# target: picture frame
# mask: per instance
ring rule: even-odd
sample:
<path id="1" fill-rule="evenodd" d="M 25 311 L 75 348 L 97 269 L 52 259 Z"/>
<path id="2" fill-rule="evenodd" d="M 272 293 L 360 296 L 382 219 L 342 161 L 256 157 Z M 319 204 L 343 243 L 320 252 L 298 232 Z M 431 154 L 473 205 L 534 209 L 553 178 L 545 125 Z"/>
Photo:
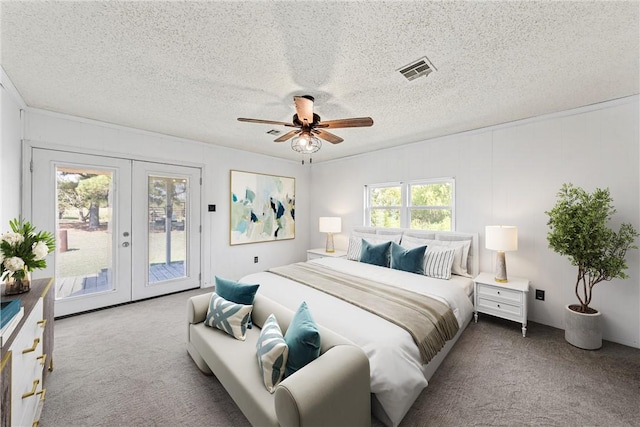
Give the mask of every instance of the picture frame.
<path id="1" fill-rule="evenodd" d="M 230 245 L 286 240 L 295 238 L 295 178 L 236 170 L 230 170 Z"/>

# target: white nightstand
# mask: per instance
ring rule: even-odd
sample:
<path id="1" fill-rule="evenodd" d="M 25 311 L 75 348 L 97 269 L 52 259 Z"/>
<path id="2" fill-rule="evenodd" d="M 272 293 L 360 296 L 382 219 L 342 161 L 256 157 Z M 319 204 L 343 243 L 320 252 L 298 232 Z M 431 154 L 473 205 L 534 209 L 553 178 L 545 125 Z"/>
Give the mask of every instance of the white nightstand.
<path id="1" fill-rule="evenodd" d="M 346 258 L 347 252 L 342 250 L 336 250 L 331 253 L 326 252 L 325 248 L 317 248 L 315 249 L 311 249 L 307 250 L 307 260 L 326 257 L 341 258 Z"/>
<path id="2" fill-rule="evenodd" d="M 529 280 L 523 278 L 509 277 L 507 283 L 495 282 L 493 274 L 482 272 L 474 279 L 475 285 L 474 300 L 475 298 L 474 317 L 476 324 L 478 317 L 478 312 L 492 315 L 506 319 L 522 323 L 522 336 L 526 337 L 527 315 L 527 295 L 529 291 Z"/>

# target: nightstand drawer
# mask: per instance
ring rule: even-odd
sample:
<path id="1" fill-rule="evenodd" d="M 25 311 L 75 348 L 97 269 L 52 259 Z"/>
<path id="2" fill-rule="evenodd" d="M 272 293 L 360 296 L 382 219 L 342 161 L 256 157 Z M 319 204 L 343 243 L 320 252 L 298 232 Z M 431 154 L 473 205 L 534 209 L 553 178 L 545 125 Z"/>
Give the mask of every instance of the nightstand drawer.
<path id="1" fill-rule="evenodd" d="M 492 286 L 483 284 L 478 284 L 477 290 L 479 298 L 500 299 L 506 302 L 510 302 L 516 305 L 520 305 L 522 302 L 522 297 L 523 293 L 518 291 L 502 288 Z"/>
<path id="2" fill-rule="evenodd" d="M 500 316 L 505 314 L 508 318 L 514 316 L 521 317 L 522 315 L 522 306 L 505 303 L 479 297 L 478 299 L 479 311 L 484 312 L 490 314 L 495 314 Z"/>

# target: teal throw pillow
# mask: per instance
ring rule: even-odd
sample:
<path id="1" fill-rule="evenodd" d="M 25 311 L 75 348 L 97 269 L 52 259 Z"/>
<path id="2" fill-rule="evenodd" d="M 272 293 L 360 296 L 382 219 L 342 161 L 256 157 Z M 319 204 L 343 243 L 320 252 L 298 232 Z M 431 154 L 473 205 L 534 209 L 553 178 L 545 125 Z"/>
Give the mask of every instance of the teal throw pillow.
<path id="1" fill-rule="evenodd" d="M 364 239 L 363 238 L 360 258 L 360 262 L 381 266 L 385 267 L 389 267 L 389 249 L 392 242 L 390 241 L 379 244 L 373 244 Z"/>
<path id="2" fill-rule="evenodd" d="M 259 284 L 245 284 L 231 280 L 225 279 L 215 276 L 215 293 L 226 300 L 239 304 L 248 305 L 253 305 L 254 299 L 259 286 Z M 252 329 L 252 323 L 249 319 L 248 329 Z"/>
<path id="3" fill-rule="evenodd" d="M 227 300 L 237 303 L 237 304 L 252 305 L 258 288 L 260 284 L 245 284 L 231 280 L 225 279 L 215 276 L 215 290 L 218 295 Z"/>
<path id="4" fill-rule="evenodd" d="M 424 256 L 427 246 L 421 246 L 411 249 L 406 249 L 392 241 L 391 246 L 391 261 L 390 265 L 392 269 L 400 270 L 418 274 L 424 274 Z"/>
<path id="5" fill-rule="evenodd" d="M 306 303 L 302 302 L 295 314 L 284 336 L 284 338 L 289 350 L 288 357 L 286 364 L 285 377 L 289 376 L 309 363 L 319 357 L 321 341 L 317 325 L 313 319 Z"/>

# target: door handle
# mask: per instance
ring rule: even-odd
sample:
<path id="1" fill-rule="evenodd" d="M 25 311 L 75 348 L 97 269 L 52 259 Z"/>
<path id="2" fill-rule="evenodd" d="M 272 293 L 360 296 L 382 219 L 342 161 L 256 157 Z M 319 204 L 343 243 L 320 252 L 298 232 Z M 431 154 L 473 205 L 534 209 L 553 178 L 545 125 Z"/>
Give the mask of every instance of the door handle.
<path id="1" fill-rule="evenodd" d="M 125 242 L 123 243 L 122 244 L 123 247 L 128 247 L 130 245 L 129 242 Z"/>

